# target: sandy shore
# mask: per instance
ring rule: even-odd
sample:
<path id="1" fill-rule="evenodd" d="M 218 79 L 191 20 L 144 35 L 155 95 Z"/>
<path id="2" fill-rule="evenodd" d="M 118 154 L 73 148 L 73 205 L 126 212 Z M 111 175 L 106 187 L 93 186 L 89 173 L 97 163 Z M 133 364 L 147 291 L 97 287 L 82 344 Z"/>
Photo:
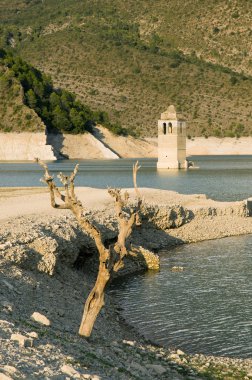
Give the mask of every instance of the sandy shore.
<path id="1" fill-rule="evenodd" d="M 94 379 L 122 380 L 131 379 L 167 379 L 172 380 L 212 378 L 217 379 L 248 380 L 252 374 L 252 360 L 209 357 L 202 355 L 188 356 L 177 347 L 173 351 L 147 343 L 121 319 L 120 312 L 109 295 L 106 299 L 106 306 L 98 318 L 91 340 L 84 340 L 78 337 L 77 333 L 82 311 L 82 305 L 94 281 L 96 274 L 96 256 L 85 256 L 85 252 L 94 252 L 93 242 L 80 229 L 69 211 L 51 209 L 49 202 L 49 195 L 46 188 L 17 188 L 12 189 L 0 188 L 0 342 L 0 378 L 5 380 L 16 379 Z M 252 233 L 252 218 L 246 217 L 245 202 L 216 202 L 208 199 L 203 195 L 184 195 L 169 191 L 150 189 L 140 189 L 145 199 L 148 218 L 143 219 L 142 231 L 137 231 L 132 235 L 133 243 L 157 251 L 163 247 L 190 242 L 248 233 Z M 105 189 L 77 188 L 76 193 L 86 207 L 88 216 L 98 222 L 106 239 L 113 239 L 117 233 L 113 210 L 112 201 Z M 31 319 L 32 312 L 39 312 L 50 320 L 51 326 L 42 325 Z M 23 347 L 10 338 L 12 334 L 19 334 L 30 341 Z"/>

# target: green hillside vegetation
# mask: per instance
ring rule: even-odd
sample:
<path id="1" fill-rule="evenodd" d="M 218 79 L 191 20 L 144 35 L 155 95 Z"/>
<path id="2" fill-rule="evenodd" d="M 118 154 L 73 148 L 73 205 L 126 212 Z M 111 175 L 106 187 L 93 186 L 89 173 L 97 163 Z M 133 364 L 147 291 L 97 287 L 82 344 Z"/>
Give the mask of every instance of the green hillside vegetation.
<path id="1" fill-rule="evenodd" d="M 39 132 L 45 130 L 45 125 L 36 113 L 36 112 L 31 109 L 25 105 L 23 100 L 24 94 L 23 89 L 20 83 L 5 66 L 0 58 L 0 113 L 1 117 L 0 124 L 0 131 L 7 132 L 22 132 L 26 131 L 33 132 Z"/>
<path id="2" fill-rule="evenodd" d="M 124 2 L 120 0 L 86 1 L 62 0 L 60 8 L 56 0 L 45 1 L 35 0 L 13 0 L 10 7 L 8 0 L 0 0 L 0 34 L 2 46 L 16 53 L 52 77 L 56 86 L 75 93 L 78 99 L 90 107 L 106 111 L 112 122 L 143 136 L 155 136 L 157 132 L 156 121 L 169 104 L 173 104 L 184 113 L 188 120 L 188 135 L 193 136 L 199 135 L 232 136 L 251 135 L 252 95 L 252 66 L 249 45 L 252 33 L 250 1 L 231 2 L 227 0 L 217 0 L 210 2 L 200 0 L 184 2 L 180 0 L 158 0 L 154 2 L 146 0 Z"/>
<path id="3" fill-rule="evenodd" d="M 24 94 L 19 101 L 34 111 L 46 126 L 48 131 L 52 132 L 83 133 L 91 129 L 97 123 L 101 123 L 115 133 L 121 134 L 125 131 L 118 125 L 112 125 L 109 121 L 107 114 L 101 111 L 94 112 L 87 106 L 83 105 L 80 101 L 76 100 L 75 95 L 63 89 L 54 89 L 51 78 L 25 62 L 19 57 L 14 57 L 11 53 L 7 53 L 2 49 L 0 52 L 0 62 L 3 68 L 0 76 L 1 90 L 6 93 L 7 97 L 3 103 L 7 104 L 15 95 Z M 25 117 L 27 127 L 30 131 L 33 125 L 33 130 L 38 130 L 34 125 L 34 120 L 29 112 Z M 14 123 L 10 123 L 10 125 L 2 127 L 5 131 L 16 130 L 20 129 Z M 25 125 L 19 121 L 20 127 L 25 130 Z M 14 104 L 14 110 L 22 109 Z M 40 128 L 42 123 L 39 123 Z"/>

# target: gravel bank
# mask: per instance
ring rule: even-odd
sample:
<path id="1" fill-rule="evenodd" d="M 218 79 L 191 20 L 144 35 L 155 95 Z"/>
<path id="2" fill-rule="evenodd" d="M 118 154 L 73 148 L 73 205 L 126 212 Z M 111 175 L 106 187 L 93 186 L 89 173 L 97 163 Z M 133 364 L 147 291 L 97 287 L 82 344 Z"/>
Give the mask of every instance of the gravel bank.
<path id="1" fill-rule="evenodd" d="M 209 357 L 201 355 L 189 356 L 180 351 L 178 347 L 173 351 L 152 345 L 145 341 L 123 320 L 117 307 L 110 297 L 106 297 L 106 306 L 102 311 L 96 323 L 93 336 L 89 340 L 81 339 L 77 334 L 82 312 L 83 303 L 94 281 L 97 265 L 94 245 L 91 239 L 80 231 L 73 217 L 69 214 L 58 211 L 56 215 L 44 213 L 2 219 L 0 229 L 0 379 L 95 379 L 167 379 L 171 380 L 190 379 L 252 379 L 252 360 Z M 247 218 L 244 202 L 222 203 L 208 200 L 203 196 L 185 196 L 170 192 L 144 190 L 149 218 L 143 215 L 143 227 L 132 235 L 132 243 L 156 251 L 164 247 L 190 242 L 248 233 L 252 233 L 252 218 Z M 116 234 L 116 223 L 108 199 L 104 201 L 105 208 L 99 210 L 93 206 L 87 213 L 101 228 L 107 240 L 112 239 Z M 50 326 L 43 325 L 30 317 L 35 311 L 49 318 Z M 136 263 L 129 263 L 127 273 L 143 269 Z M 29 195 L 25 194 L 15 198 L 20 201 Z M 22 338 L 14 339 L 12 334 L 21 334 Z M 44 194 L 34 194 L 38 197 Z"/>

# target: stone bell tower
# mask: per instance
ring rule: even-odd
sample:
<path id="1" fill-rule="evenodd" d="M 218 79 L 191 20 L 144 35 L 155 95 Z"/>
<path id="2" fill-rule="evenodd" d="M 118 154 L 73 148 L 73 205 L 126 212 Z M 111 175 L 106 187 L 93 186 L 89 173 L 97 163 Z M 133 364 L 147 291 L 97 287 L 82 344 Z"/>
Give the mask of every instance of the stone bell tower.
<path id="1" fill-rule="evenodd" d="M 161 114 L 161 118 L 158 122 L 158 157 L 157 168 L 162 169 L 187 169 L 188 165 L 186 159 L 186 121 L 184 117 L 179 113 L 177 113 L 175 107 L 171 104 L 166 111 Z"/>

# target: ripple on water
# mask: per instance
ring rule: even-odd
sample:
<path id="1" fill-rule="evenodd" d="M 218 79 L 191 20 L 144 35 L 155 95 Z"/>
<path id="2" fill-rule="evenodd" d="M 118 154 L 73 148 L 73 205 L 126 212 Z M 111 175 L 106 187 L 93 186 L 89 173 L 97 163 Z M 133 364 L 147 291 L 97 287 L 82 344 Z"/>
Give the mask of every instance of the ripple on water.
<path id="1" fill-rule="evenodd" d="M 123 310 L 123 316 L 145 336 L 155 342 L 170 347 L 177 347 L 189 353 L 200 353 L 244 358 L 252 357 L 252 289 L 251 283 L 252 267 L 252 235 L 249 235 L 187 245 L 179 247 L 171 251 L 161 252 L 161 271 L 153 275 L 148 273 L 132 277 L 114 284 L 111 291 Z M 186 269 L 182 272 L 170 272 L 172 266 L 182 266 Z"/>

